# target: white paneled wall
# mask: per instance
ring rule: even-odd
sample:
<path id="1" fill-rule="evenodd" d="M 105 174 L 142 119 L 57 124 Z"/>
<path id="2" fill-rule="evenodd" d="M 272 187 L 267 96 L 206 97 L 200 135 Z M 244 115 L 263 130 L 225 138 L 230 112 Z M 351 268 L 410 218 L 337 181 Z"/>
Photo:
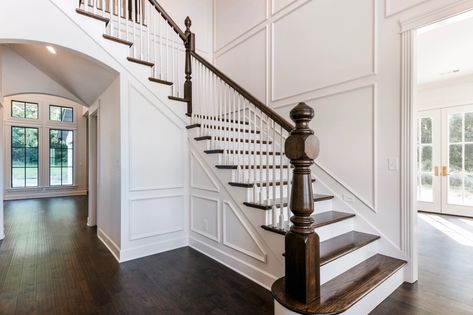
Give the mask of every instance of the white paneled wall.
<path id="1" fill-rule="evenodd" d="M 219 68 L 280 113 L 287 117 L 291 108 L 302 100 L 315 108 L 316 116 L 311 125 L 321 141 L 321 152 L 314 170 L 335 195 L 339 196 L 395 244 L 400 247 L 400 170 L 388 168 L 388 159 L 399 161 L 400 155 L 401 50 L 400 21 L 420 13 L 443 6 L 455 0 L 358 0 L 288 0 L 234 1 L 214 0 L 215 14 L 215 48 L 214 59 Z"/>

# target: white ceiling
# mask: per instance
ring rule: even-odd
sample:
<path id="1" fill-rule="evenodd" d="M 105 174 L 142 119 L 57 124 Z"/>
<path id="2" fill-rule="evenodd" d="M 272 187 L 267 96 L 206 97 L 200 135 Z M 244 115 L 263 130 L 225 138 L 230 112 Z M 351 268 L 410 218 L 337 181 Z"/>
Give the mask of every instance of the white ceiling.
<path id="1" fill-rule="evenodd" d="M 52 54 L 47 50 L 45 45 L 35 44 L 11 44 L 9 46 L 25 59 L 58 83 L 78 98 L 84 102 L 84 105 L 91 105 L 113 81 L 118 74 L 112 69 L 84 55 L 59 47 L 54 47 L 57 53 L 56 55 Z"/>
<path id="2" fill-rule="evenodd" d="M 420 30 L 417 40 L 417 66 L 418 84 L 423 85 L 453 79 L 457 80 L 462 77 L 469 78 L 473 75 L 473 10 L 458 16 L 454 17 L 426 27 Z"/>

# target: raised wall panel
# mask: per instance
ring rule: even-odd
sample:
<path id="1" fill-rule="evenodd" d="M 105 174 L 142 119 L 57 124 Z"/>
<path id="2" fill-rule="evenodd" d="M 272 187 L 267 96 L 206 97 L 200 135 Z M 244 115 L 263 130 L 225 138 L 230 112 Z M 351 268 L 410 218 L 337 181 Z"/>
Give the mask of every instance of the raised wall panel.
<path id="1" fill-rule="evenodd" d="M 298 0 L 272 0 L 272 8 L 273 14 L 274 14 L 278 12 L 282 9 L 291 4 L 297 1 Z"/>
<path id="2" fill-rule="evenodd" d="M 392 15 L 421 3 L 426 1 L 428 0 L 386 0 L 386 15 Z"/>
<path id="3" fill-rule="evenodd" d="M 130 240 L 134 240 L 182 231 L 184 228 L 184 197 L 180 195 L 176 196 L 163 196 L 144 198 L 143 199 L 139 198 L 130 200 L 130 218 L 129 222 L 130 226 Z"/>
<path id="4" fill-rule="evenodd" d="M 184 171 L 183 166 L 185 163 L 185 140 L 180 129 L 166 117 L 148 100 L 134 89 L 132 88 L 129 93 L 130 101 L 129 122 L 130 138 L 129 142 L 130 150 L 130 190 L 135 191 L 141 191 L 162 189 L 179 188 L 184 187 Z"/>
<path id="5" fill-rule="evenodd" d="M 352 90 L 343 92 L 306 102 L 315 109 L 315 116 L 310 125 L 315 132 L 320 141 L 320 153 L 315 162 L 326 171 L 336 180 L 348 189 L 367 205 L 374 210 L 376 203 L 375 187 L 376 167 L 375 157 L 376 153 L 375 132 L 376 127 L 374 118 L 376 111 L 375 86 L 371 85 Z M 292 107 L 288 106 L 279 112 L 287 116 Z"/>
<path id="6" fill-rule="evenodd" d="M 266 98 L 266 29 L 263 29 L 242 42 L 230 50 L 216 57 L 216 66 L 231 78 L 259 99 L 265 102 Z M 238 59 L 238 63 L 234 61 Z"/>
<path id="7" fill-rule="evenodd" d="M 205 197 L 203 196 L 191 195 L 191 230 L 208 238 L 217 242 L 219 242 L 220 237 L 219 228 L 219 200 Z"/>
<path id="8" fill-rule="evenodd" d="M 191 187 L 197 189 L 215 192 L 220 192 L 219 186 L 217 180 L 215 180 L 211 174 L 202 163 L 194 152 L 192 152 L 191 157 Z"/>
<path id="9" fill-rule="evenodd" d="M 215 11 L 216 23 L 215 27 L 216 45 L 216 49 L 217 51 L 225 45 L 239 36 L 252 28 L 266 19 L 266 0 L 217 0 L 215 3 Z"/>
<path id="10" fill-rule="evenodd" d="M 223 244 L 244 254 L 262 262 L 266 262 L 266 254 L 249 226 L 240 216 L 229 202 L 224 202 L 223 209 Z"/>
<path id="11" fill-rule="evenodd" d="M 375 70 L 375 0 L 312 0 L 274 22 L 273 27 L 273 60 L 272 97 L 274 101 L 338 84 L 373 74 Z"/>

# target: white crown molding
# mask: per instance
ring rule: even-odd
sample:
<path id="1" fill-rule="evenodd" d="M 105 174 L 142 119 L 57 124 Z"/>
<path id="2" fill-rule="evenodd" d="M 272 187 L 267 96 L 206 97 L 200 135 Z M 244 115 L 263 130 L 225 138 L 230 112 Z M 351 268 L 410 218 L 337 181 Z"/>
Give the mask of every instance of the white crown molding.
<path id="1" fill-rule="evenodd" d="M 257 238 L 251 229 L 237 212 L 233 206 L 229 201 L 224 201 L 223 212 L 223 244 L 228 247 L 238 251 L 248 256 L 265 263 L 267 262 L 267 254 Z M 262 254 L 262 255 L 255 253 L 231 243 L 227 239 L 227 231 L 226 218 L 227 220 L 226 211 L 229 208 L 238 220 L 241 225 L 246 231 L 252 240 L 258 248 Z"/>
<path id="2" fill-rule="evenodd" d="M 434 9 L 404 20 L 401 20 L 400 24 L 401 28 L 401 33 L 419 28 L 442 20 L 462 13 L 473 9 L 473 0 L 462 0 L 450 4 L 445 6 Z"/>

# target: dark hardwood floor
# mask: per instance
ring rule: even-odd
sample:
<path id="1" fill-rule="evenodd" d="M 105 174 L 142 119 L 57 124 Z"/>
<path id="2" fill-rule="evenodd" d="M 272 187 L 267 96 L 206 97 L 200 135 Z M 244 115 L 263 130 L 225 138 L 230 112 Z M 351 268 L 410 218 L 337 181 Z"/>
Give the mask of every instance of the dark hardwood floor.
<path id="1" fill-rule="evenodd" d="M 5 217 L 6 239 L 0 243 L 0 314 L 273 314 L 273 303 L 270 292 L 205 256 L 189 248 L 183 248 L 119 265 L 108 251 L 96 237 L 96 229 L 86 228 L 87 199 L 82 197 L 5 202 Z M 410 314 L 473 314 L 473 226 L 473 220 L 458 218 L 429 216 L 427 220 L 419 218 L 419 253 L 420 267 L 419 282 L 413 285 L 405 284 L 373 311 L 373 315 Z M 462 238 L 452 231 L 457 226 L 471 234 Z M 440 231 L 442 227 L 451 237 Z"/>
<path id="2" fill-rule="evenodd" d="M 419 240 L 419 281 L 414 284 L 404 284 L 370 314 L 374 315 L 400 314 L 404 315 L 419 314 L 459 315 L 466 314 L 473 314 L 473 220 L 469 219 L 454 217 L 421 214 L 418 220 L 419 228 L 418 236 Z"/>
<path id="3" fill-rule="evenodd" d="M 119 265 L 109 252 L 96 237 L 96 229 L 86 228 L 87 199 L 82 197 L 5 202 L 5 217 L 6 239 L 0 243 L 0 314 L 273 314 L 273 302 L 271 293 L 231 270 L 190 248 L 183 248 Z"/>

